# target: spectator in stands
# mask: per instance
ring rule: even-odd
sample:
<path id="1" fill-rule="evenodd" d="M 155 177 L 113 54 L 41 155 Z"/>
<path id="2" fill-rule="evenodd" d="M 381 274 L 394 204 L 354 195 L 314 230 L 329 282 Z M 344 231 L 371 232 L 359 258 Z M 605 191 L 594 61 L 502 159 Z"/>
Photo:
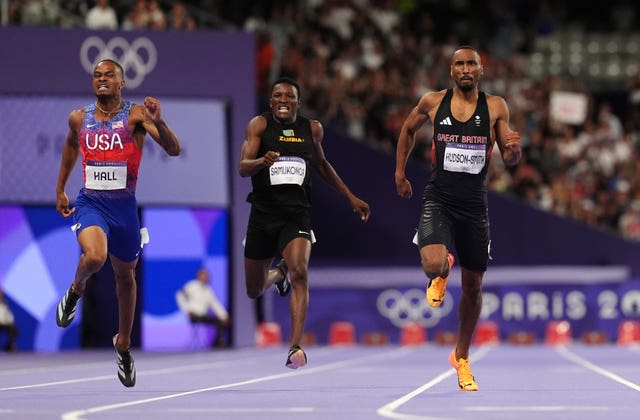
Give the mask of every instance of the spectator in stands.
<path id="1" fill-rule="evenodd" d="M 165 13 L 157 0 L 149 0 L 148 3 L 149 25 L 149 29 L 156 30 L 162 30 L 166 29 L 167 25 L 167 17 Z"/>
<path id="2" fill-rule="evenodd" d="M 54 26 L 60 24 L 60 7 L 58 1 L 54 0 L 27 0 L 22 9 L 21 16 L 23 25 L 32 26 Z"/>
<path id="3" fill-rule="evenodd" d="M 97 30 L 102 29 L 109 29 L 114 30 L 118 28 L 118 21 L 116 12 L 111 6 L 109 0 L 97 0 L 96 4 L 87 13 L 85 20 L 86 27 L 89 29 L 93 29 Z"/>
<path id="4" fill-rule="evenodd" d="M 0 22 L 5 22 L 10 25 L 19 25 L 22 21 L 22 9 L 23 7 L 22 0 L 10 0 L 7 7 L 7 15 L 3 16 L 4 10 L 0 10 Z"/>
<path id="5" fill-rule="evenodd" d="M 269 32 L 265 30 L 260 29 L 255 32 L 256 40 L 256 89 L 259 102 L 263 103 L 268 94 L 268 88 L 267 81 L 271 72 L 272 65 L 275 54 L 275 49 Z"/>
<path id="6" fill-rule="evenodd" d="M 182 1 L 174 1 L 171 10 L 168 15 L 168 28 L 174 30 L 195 30 L 197 25 L 195 20 L 191 17 Z"/>
<path id="7" fill-rule="evenodd" d="M 122 29 L 127 30 L 132 30 L 147 29 L 149 25 L 150 21 L 150 17 L 148 9 L 146 0 L 136 0 L 134 7 L 125 17 L 122 24 Z"/>

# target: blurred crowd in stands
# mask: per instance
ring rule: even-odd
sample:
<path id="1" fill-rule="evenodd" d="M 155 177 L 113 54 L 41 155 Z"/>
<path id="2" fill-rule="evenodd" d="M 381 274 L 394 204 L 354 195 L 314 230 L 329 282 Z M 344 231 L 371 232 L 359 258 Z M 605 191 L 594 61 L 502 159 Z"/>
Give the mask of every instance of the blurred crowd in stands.
<path id="1" fill-rule="evenodd" d="M 584 80 L 563 73 L 532 76 L 529 57 L 545 47 L 545 41 L 564 29 L 638 37 L 639 5 L 632 0 L 610 1 L 606 7 L 586 8 L 582 2 L 570 0 L 489 0 L 485 2 L 436 0 L 312 0 L 218 1 L 100 0 L 96 1 L 4 0 L 8 5 L 2 22 L 9 25 L 51 26 L 133 30 L 247 30 L 256 34 L 256 87 L 261 111 L 265 109 L 270 82 L 281 75 L 296 78 L 300 83 L 304 113 L 353 138 L 392 155 L 401 124 L 423 93 L 449 87 L 449 57 L 456 46 L 469 43 L 481 51 L 485 70 L 480 89 L 505 97 L 511 110 L 511 125 L 522 134 L 524 155 L 520 164 L 511 170 L 505 170 L 498 154 L 492 160 L 487 183 L 491 190 L 505 193 L 539 208 L 636 241 L 640 240 L 640 69 L 624 70 L 617 88 L 607 92 L 597 91 Z M 549 109 L 550 95 L 557 91 L 582 94 L 588 103 L 585 121 L 570 124 L 556 119 Z M 414 157 L 429 165 L 431 144 L 425 128 L 419 135 Z M 589 62 L 578 62 L 577 66 L 589 66 Z"/>

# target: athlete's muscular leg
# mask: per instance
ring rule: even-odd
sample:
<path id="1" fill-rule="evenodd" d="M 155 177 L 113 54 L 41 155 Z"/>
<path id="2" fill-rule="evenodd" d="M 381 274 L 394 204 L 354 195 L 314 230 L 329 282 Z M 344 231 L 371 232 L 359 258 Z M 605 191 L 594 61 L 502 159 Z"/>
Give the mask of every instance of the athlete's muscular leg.
<path id="1" fill-rule="evenodd" d="M 305 238 L 297 237 L 288 243 L 283 251 L 283 256 L 286 262 L 292 287 L 292 294 L 290 300 L 291 328 L 291 345 L 299 345 L 302 338 L 309 300 L 308 277 L 308 269 L 311 250 L 311 242 Z"/>
<path id="2" fill-rule="evenodd" d="M 82 294 L 85 288 L 87 279 L 102 268 L 107 258 L 107 238 L 105 232 L 99 226 L 90 226 L 81 231 L 78 236 L 78 243 L 82 249 L 82 253 L 79 260 L 76 271 L 74 280 L 72 286 L 73 291 L 78 294 Z"/>
<path id="3" fill-rule="evenodd" d="M 283 280 L 283 274 L 279 269 L 275 268 L 269 269 L 273 261 L 273 258 L 259 260 L 247 258 L 245 257 L 244 261 L 245 271 L 245 275 L 246 291 L 249 298 L 254 299 L 259 297 L 270 287 L 275 283 Z"/>
<path id="4" fill-rule="evenodd" d="M 439 277 L 446 278 L 449 274 L 450 269 L 447 258 L 448 251 L 445 245 L 441 244 L 433 244 L 424 246 L 420 250 L 421 264 L 426 275 L 431 280 L 439 276 Z"/>
<path id="5" fill-rule="evenodd" d="M 462 293 L 459 304 L 459 331 L 456 349 L 456 359 L 461 358 L 468 359 L 471 340 L 478 321 L 482 306 L 482 285 L 483 273 L 461 268 L 462 276 Z"/>
<path id="6" fill-rule="evenodd" d="M 137 287 L 135 276 L 135 269 L 138 259 L 131 262 L 123 262 L 111 254 L 110 257 L 115 276 L 119 320 L 118 337 L 117 345 L 120 350 L 125 350 L 129 348 L 131 343 L 131 336 L 135 314 Z"/>

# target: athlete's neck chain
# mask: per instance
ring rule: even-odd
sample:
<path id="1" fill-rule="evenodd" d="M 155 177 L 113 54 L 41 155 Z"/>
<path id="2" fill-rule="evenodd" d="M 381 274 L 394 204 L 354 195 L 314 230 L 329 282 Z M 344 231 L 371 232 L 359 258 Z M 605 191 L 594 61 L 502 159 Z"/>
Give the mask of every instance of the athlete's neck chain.
<path id="1" fill-rule="evenodd" d="M 122 105 L 121 101 L 119 101 L 118 104 L 113 110 L 109 111 L 102 109 L 99 105 L 97 101 L 96 104 L 96 108 L 108 117 L 110 117 L 113 115 L 117 114 L 121 109 Z"/>

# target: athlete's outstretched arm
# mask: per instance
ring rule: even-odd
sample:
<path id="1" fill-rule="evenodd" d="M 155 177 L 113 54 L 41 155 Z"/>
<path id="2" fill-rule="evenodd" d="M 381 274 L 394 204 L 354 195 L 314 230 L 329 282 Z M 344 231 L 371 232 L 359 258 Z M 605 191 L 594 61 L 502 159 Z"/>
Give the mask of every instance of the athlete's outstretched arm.
<path id="1" fill-rule="evenodd" d="M 429 118 L 429 113 L 441 93 L 426 93 L 420 100 L 410 113 L 403 124 L 398 139 L 396 153 L 396 160 L 395 179 L 397 194 L 403 198 L 412 198 L 412 187 L 405 175 L 407 161 L 415 145 L 415 134 Z"/>
<path id="2" fill-rule="evenodd" d="M 366 222 L 370 216 L 370 209 L 368 204 L 353 194 L 346 184 L 341 179 L 331 164 L 326 158 L 322 145 L 324 133 L 323 128 L 320 122 L 316 120 L 312 120 L 311 125 L 314 149 L 314 155 L 312 161 L 312 165 L 324 181 L 333 187 L 348 199 L 352 207 L 353 211 L 359 213 L 361 220 Z"/>
<path id="3" fill-rule="evenodd" d="M 497 117 L 495 125 L 496 142 L 497 142 L 503 161 L 506 166 L 515 166 L 519 161 L 522 154 L 520 145 L 521 141 L 520 134 L 509 127 L 510 113 L 506 101 L 501 97 L 492 95 L 490 105 L 493 112 L 495 112 Z"/>
<path id="4" fill-rule="evenodd" d="M 75 210 L 75 208 L 69 209 L 69 200 L 65 190 L 69 177 L 77 161 L 79 154 L 79 142 L 78 135 L 84 116 L 84 110 L 79 109 L 71 112 L 68 119 L 69 130 L 63 146 L 59 175 L 56 187 L 56 210 L 64 217 L 69 217 Z"/>

